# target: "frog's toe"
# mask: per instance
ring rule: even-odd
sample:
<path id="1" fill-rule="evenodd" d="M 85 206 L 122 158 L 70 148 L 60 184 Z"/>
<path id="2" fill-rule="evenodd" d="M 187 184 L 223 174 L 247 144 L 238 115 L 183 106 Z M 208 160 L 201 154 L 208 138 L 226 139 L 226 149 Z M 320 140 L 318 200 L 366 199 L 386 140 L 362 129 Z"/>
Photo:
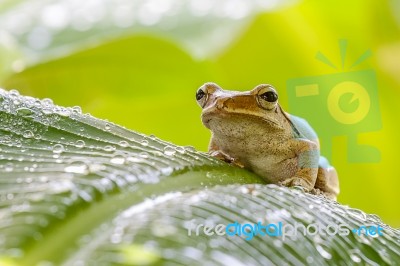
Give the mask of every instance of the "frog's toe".
<path id="1" fill-rule="evenodd" d="M 226 162 L 232 165 L 242 168 L 246 167 L 245 166 L 242 162 L 237 159 L 232 157 L 221 151 L 217 150 L 215 151 L 213 151 L 209 152 L 210 155 L 218 159 Z"/>
<path id="2" fill-rule="evenodd" d="M 333 193 L 326 192 L 321 190 L 317 188 L 315 188 L 311 190 L 310 193 L 314 195 L 324 196 L 326 198 L 336 201 L 337 199 L 337 194 Z"/>
<path id="3" fill-rule="evenodd" d="M 240 161 L 236 159 L 233 159 L 231 162 L 232 165 L 242 168 L 245 168 L 245 165 Z"/>
<path id="4" fill-rule="evenodd" d="M 211 156 L 223 161 L 228 162 L 226 163 L 230 163 L 235 160 L 226 154 L 218 150 L 216 151 L 210 151 L 209 153 Z"/>
<path id="5" fill-rule="evenodd" d="M 308 181 L 302 178 L 298 177 L 294 176 L 296 177 L 289 178 L 278 183 L 280 184 L 280 185 L 289 187 L 298 186 L 303 187 L 306 191 L 310 191 L 313 187 Z"/>

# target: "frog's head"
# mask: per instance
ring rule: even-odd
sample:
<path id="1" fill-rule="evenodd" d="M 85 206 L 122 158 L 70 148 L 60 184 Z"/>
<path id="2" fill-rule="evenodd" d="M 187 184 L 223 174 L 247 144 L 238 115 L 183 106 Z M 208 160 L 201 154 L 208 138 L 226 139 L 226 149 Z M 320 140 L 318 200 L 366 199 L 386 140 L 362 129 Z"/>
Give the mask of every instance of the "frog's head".
<path id="1" fill-rule="evenodd" d="M 232 128 L 236 126 L 256 129 L 260 127 L 274 129 L 282 129 L 283 125 L 287 122 L 285 115 L 278 103 L 278 95 L 273 86 L 266 84 L 257 85 L 253 90 L 244 92 L 224 90 L 214 83 L 206 83 L 197 90 L 196 97 L 197 102 L 202 108 L 202 121 L 205 126 L 212 130 L 225 126 Z"/>

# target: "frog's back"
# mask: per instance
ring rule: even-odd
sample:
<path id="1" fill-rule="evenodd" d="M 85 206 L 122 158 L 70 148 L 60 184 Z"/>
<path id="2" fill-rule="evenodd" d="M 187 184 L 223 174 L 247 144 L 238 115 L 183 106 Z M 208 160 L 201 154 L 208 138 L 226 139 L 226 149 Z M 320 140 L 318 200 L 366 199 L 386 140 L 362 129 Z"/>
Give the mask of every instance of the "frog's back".
<path id="1" fill-rule="evenodd" d="M 318 137 L 316 133 L 309 123 L 304 119 L 293 115 L 289 115 L 289 117 L 292 123 L 292 131 L 294 138 L 304 138 L 308 139 L 312 141 L 317 141 Z"/>

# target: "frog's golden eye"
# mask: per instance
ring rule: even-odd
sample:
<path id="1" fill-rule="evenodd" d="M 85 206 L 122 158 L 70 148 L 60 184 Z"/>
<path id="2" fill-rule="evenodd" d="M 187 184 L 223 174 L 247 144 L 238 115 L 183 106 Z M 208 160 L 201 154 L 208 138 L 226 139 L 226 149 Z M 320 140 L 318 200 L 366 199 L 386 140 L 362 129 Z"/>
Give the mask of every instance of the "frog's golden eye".
<path id="1" fill-rule="evenodd" d="M 204 107 L 204 106 L 206 102 L 208 97 L 208 94 L 205 90 L 204 86 L 203 86 L 199 88 L 196 93 L 196 99 L 198 104 L 202 107 Z"/>
<path id="2" fill-rule="evenodd" d="M 262 85 L 258 86 L 258 90 L 259 89 L 257 93 L 257 101 L 260 107 L 264 109 L 269 110 L 273 109 L 276 105 L 278 101 L 278 95 L 274 88 L 272 86 L 268 85 Z"/>

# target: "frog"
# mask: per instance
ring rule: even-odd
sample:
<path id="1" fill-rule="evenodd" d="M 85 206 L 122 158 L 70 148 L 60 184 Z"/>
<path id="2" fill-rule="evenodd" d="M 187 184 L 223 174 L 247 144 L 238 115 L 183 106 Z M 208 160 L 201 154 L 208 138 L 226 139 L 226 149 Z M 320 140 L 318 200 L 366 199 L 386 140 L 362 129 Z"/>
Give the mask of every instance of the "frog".
<path id="1" fill-rule="evenodd" d="M 324 196 L 335 201 L 340 191 L 337 171 L 329 163 L 327 159 L 320 154 L 320 145 L 317 134 L 311 126 L 305 119 L 290 114 L 284 111 L 279 103 L 277 90 L 271 84 L 261 84 L 248 91 L 237 91 L 225 90 L 215 83 L 207 82 L 196 91 L 196 101 L 202 109 L 201 118 L 203 125 L 211 131 L 211 137 L 208 149 L 208 154 L 233 165 L 250 170 L 269 183 L 287 187 L 296 187 L 308 193 Z"/>

